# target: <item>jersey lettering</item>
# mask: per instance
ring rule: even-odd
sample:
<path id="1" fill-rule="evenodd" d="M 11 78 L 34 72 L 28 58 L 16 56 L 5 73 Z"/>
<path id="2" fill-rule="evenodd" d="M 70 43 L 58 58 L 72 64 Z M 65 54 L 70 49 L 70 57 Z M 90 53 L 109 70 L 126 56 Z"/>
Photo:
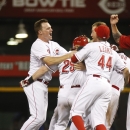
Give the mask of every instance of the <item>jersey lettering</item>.
<path id="1" fill-rule="evenodd" d="M 108 70 L 110 71 L 112 67 L 112 57 L 109 57 L 107 60 L 107 62 L 105 62 L 105 56 L 103 54 L 98 62 L 98 67 L 99 65 L 102 69 L 106 68 L 110 69 Z"/>
<path id="2" fill-rule="evenodd" d="M 64 65 L 62 69 L 62 73 L 67 73 L 75 71 L 74 70 L 74 65 L 70 60 L 66 60 L 62 63 L 64 63 Z M 68 68 L 69 68 L 69 69 L 68 70 Z"/>

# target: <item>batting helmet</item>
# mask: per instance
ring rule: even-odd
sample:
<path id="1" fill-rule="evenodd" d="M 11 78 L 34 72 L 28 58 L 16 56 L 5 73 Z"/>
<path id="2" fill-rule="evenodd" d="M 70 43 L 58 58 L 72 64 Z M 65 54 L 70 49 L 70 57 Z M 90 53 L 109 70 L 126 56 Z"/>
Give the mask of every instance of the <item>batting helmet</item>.
<path id="1" fill-rule="evenodd" d="M 110 30 L 108 26 L 106 25 L 101 25 L 95 28 L 95 32 L 96 32 L 98 37 L 104 40 L 108 40 L 110 36 Z"/>
<path id="2" fill-rule="evenodd" d="M 86 45 L 88 42 L 88 38 L 84 35 L 83 35 L 76 37 L 73 41 L 73 47 L 77 45 L 82 46 L 82 47 Z"/>

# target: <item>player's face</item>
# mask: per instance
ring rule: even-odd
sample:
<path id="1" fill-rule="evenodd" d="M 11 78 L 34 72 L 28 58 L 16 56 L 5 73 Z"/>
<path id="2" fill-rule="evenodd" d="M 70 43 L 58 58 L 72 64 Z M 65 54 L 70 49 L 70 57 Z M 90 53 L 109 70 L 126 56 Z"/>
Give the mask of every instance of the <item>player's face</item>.
<path id="1" fill-rule="evenodd" d="M 42 27 L 40 31 L 40 33 L 42 37 L 42 38 L 45 42 L 49 42 L 47 41 L 52 40 L 52 31 L 53 31 L 50 24 L 47 22 L 46 23 L 42 23 Z"/>
<path id="2" fill-rule="evenodd" d="M 94 26 L 93 25 L 91 34 L 92 40 L 93 42 L 97 42 L 97 35 L 95 31 L 96 26 Z"/>

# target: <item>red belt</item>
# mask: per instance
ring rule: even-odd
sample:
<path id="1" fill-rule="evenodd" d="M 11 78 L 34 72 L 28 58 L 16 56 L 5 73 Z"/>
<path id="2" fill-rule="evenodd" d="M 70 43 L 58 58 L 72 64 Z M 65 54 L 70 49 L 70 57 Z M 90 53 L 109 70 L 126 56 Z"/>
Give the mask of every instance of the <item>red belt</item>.
<path id="1" fill-rule="evenodd" d="M 71 88 L 80 88 L 80 85 L 73 85 L 75 86 L 71 86 Z"/>
<path id="2" fill-rule="evenodd" d="M 96 74 L 93 74 L 93 77 L 96 77 L 101 78 L 101 76 Z M 109 80 L 106 81 L 111 82 Z"/>
<path id="3" fill-rule="evenodd" d="M 118 87 L 114 85 L 111 86 L 119 91 L 119 87 Z"/>
<path id="4" fill-rule="evenodd" d="M 72 86 L 70 87 L 72 88 L 80 88 L 80 85 L 74 85 Z M 58 86 L 61 88 L 63 88 L 63 86 Z"/>
<path id="5" fill-rule="evenodd" d="M 93 73 L 93 77 L 96 77 L 100 78 L 102 76 L 94 74 Z"/>
<path id="6" fill-rule="evenodd" d="M 49 84 L 49 81 L 44 81 L 43 83 L 47 85 Z M 37 81 L 42 82 L 44 80 L 42 79 L 37 79 Z"/>

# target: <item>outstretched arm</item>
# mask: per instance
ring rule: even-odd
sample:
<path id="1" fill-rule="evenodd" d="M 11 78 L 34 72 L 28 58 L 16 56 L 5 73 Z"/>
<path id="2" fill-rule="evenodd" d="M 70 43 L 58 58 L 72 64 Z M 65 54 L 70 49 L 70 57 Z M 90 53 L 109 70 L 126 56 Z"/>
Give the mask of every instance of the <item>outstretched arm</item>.
<path id="1" fill-rule="evenodd" d="M 119 31 L 116 24 L 117 24 L 119 20 L 118 15 L 114 14 L 113 13 L 110 17 L 110 21 L 112 33 L 113 37 L 115 41 L 115 42 L 119 44 L 119 40 L 121 35 L 122 35 Z"/>
<path id="2" fill-rule="evenodd" d="M 49 69 L 45 66 L 41 66 L 28 80 L 22 80 L 20 81 L 20 85 L 21 87 L 25 87 L 30 84 L 32 83 L 40 77 L 44 75 L 48 70 Z"/>
<path id="3" fill-rule="evenodd" d="M 76 51 L 71 51 L 73 52 L 70 52 L 64 55 L 55 57 L 48 56 L 44 58 L 41 59 L 45 62 L 45 65 L 46 63 L 48 67 L 49 66 L 56 64 L 59 64 L 65 60 L 71 58 Z"/>

